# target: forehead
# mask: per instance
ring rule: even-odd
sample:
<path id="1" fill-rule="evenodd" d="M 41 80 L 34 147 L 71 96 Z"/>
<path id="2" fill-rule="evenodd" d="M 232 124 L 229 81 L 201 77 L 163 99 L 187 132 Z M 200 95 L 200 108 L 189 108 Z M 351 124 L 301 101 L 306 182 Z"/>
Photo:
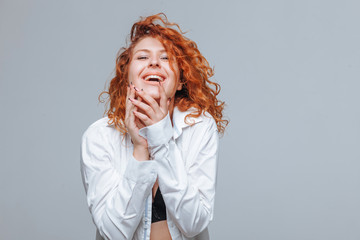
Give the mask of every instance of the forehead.
<path id="1" fill-rule="evenodd" d="M 161 51 L 165 51 L 165 49 L 163 45 L 158 39 L 151 37 L 146 37 L 138 42 L 135 46 L 133 50 L 135 54 L 138 51 L 146 50 L 151 51 L 156 51 L 154 52 Z"/>

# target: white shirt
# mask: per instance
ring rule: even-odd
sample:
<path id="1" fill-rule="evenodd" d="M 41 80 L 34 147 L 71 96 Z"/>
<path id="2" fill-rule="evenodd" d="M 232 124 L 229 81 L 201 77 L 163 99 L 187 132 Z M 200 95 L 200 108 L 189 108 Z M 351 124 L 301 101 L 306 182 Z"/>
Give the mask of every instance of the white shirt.
<path id="1" fill-rule="evenodd" d="M 150 126 L 140 129 L 139 134 L 147 139 L 151 160 L 139 161 L 133 157 L 133 146 L 129 134 L 123 134 L 116 130 L 114 126 L 107 123 L 109 119 L 105 117 L 92 124 L 85 132 L 82 138 L 81 153 L 81 170 L 83 182 L 87 196 L 87 202 L 94 222 L 97 228 L 97 240 L 101 234 L 103 239 L 122 239 L 145 240 L 150 239 L 152 200 L 152 188 L 157 178 L 166 207 L 167 219 L 170 234 L 173 240 L 179 239 L 183 240 L 192 239 L 205 240 L 209 239 L 207 227 L 213 216 L 217 169 L 218 147 L 219 138 L 216 123 L 210 114 L 206 113 L 197 118 L 188 118 L 195 125 L 190 126 L 184 122 L 185 116 L 195 109 L 182 112 L 175 107 L 173 113 L 173 127 L 170 119 L 169 114 L 162 120 Z"/>

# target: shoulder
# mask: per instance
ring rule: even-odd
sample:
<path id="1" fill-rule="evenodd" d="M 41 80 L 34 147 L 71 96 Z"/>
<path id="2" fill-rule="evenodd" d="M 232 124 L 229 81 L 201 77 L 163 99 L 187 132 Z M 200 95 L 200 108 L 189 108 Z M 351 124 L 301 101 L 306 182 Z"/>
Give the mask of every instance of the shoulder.
<path id="1" fill-rule="evenodd" d="M 219 136 L 215 119 L 213 118 L 211 114 L 205 111 L 201 113 L 198 117 L 191 117 L 187 118 L 190 123 L 192 122 L 192 124 L 186 124 L 184 128 L 180 130 L 179 139 L 184 149 L 188 149 L 189 154 L 191 152 L 196 155 L 199 151 L 211 151 L 208 149 L 212 148 L 213 150 L 217 149 Z M 190 113 L 196 112 L 196 108 L 195 111 L 189 111 L 185 116 Z M 206 153 L 203 154 L 206 155 L 210 152 Z"/>
<path id="2" fill-rule="evenodd" d="M 189 121 L 195 123 L 194 125 L 199 125 L 203 127 L 206 127 L 211 128 L 215 126 L 216 128 L 216 122 L 215 120 L 209 112 L 205 111 L 204 111 L 197 117 L 188 117 Z M 193 108 L 188 109 L 186 112 L 185 118 L 188 114 L 197 112 L 197 109 Z"/>
<path id="3" fill-rule="evenodd" d="M 216 122 L 210 113 L 203 111 L 198 117 L 188 116 L 189 114 L 198 112 L 196 108 L 191 108 L 185 111 L 181 111 L 177 108 L 175 108 L 174 111 L 174 124 L 176 129 L 180 132 L 181 132 L 186 129 L 186 131 L 201 133 L 203 134 L 207 132 L 212 132 L 217 131 L 217 126 Z"/>
<path id="4" fill-rule="evenodd" d="M 216 126 L 216 122 L 214 118 L 213 118 L 211 114 L 206 111 L 204 111 L 199 117 L 204 124 L 208 126 Z"/>
<path id="5" fill-rule="evenodd" d="M 215 120 L 210 113 L 209 113 L 205 111 L 198 117 L 198 123 L 195 124 L 194 127 L 197 128 L 198 132 L 202 133 L 205 136 L 210 136 L 214 134 L 217 135 L 217 125 Z"/>

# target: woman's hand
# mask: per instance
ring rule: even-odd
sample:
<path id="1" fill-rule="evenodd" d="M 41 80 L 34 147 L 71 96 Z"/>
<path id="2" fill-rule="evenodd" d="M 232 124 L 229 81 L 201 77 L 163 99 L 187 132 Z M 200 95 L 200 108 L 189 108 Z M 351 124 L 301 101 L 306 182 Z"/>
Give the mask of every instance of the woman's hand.
<path id="1" fill-rule="evenodd" d="M 165 93 L 164 87 L 161 82 L 159 82 L 160 104 L 153 98 L 145 92 L 134 87 L 137 95 L 141 97 L 145 101 L 140 101 L 134 98 L 135 97 L 130 97 L 129 99 L 133 105 L 138 108 L 133 110 L 134 115 L 139 119 L 147 126 L 153 125 L 163 119 L 168 113 L 168 109 L 170 102 Z M 142 112 L 136 110 L 141 108 Z"/>
<path id="2" fill-rule="evenodd" d="M 148 160 L 149 158 L 148 146 L 147 141 L 146 139 L 139 135 L 139 129 L 145 126 L 135 117 L 134 113 L 137 109 L 137 107 L 129 100 L 135 98 L 135 90 L 133 84 L 131 87 L 127 87 L 126 113 L 125 118 L 125 125 L 130 136 L 133 144 L 134 146 L 134 150 L 133 154 L 135 158 L 136 159 L 141 161 L 142 160 Z"/>

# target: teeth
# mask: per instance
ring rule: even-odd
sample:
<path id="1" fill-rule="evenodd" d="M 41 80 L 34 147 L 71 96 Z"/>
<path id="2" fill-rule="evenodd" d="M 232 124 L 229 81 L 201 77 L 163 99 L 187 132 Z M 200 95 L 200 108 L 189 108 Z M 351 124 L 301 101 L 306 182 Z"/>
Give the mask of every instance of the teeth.
<path id="1" fill-rule="evenodd" d="M 161 77 L 157 75 L 150 75 L 146 76 L 144 80 L 147 81 L 152 78 L 155 79 L 159 79 L 157 80 L 161 81 L 165 80 Z"/>

